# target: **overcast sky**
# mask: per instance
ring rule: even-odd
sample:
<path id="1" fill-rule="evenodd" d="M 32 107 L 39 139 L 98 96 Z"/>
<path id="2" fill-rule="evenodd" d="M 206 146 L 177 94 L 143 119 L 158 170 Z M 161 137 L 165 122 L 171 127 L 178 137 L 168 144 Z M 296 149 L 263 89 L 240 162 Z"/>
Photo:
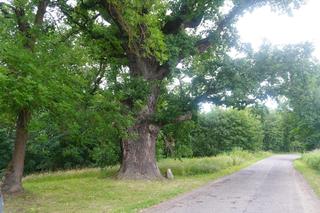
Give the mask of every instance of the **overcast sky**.
<path id="1" fill-rule="evenodd" d="M 238 21 L 237 26 L 242 41 L 251 43 L 256 50 L 266 39 L 273 44 L 289 44 L 310 41 L 315 45 L 315 51 L 314 55 L 320 60 L 320 28 L 319 24 L 320 20 L 320 0 L 309 0 L 302 7 L 297 10 L 295 10 L 292 17 L 284 14 L 280 15 L 271 11 L 270 7 L 266 6 L 255 10 L 251 13 L 247 13 Z"/>
<path id="2" fill-rule="evenodd" d="M 320 0 L 309 0 L 302 7 L 294 11 L 292 17 L 285 14 L 281 15 L 271 11 L 270 7 L 267 6 L 257 9 L 250 13 L 245 14 L 238 22 L 237 26 L 241 39 L 241 41 L 251 43 L 254 49 L 258 49 L 261 44 L 266 40 L 276 45 L 280 45 L 296 43 L 308 41 L 313 43 L 315 47 L 314 57 L 315 55 L 320 60 L 320 28 L 319 24 L 320 18 Z M 276 108 L 277 104 L 272 100 L 267 100 L 266 105 L 270 108 Z"/>
<path id="3" fill-rule="evenodd" d="M 281 14 L 271 11 L 270 7 L 266 6 L 261 8 L 256 9 L 250 13 L 248 13 L 239 19 L 237 26 L 240 36 L 242 42 L 251 43 L 255 50 L 258 50 L 260 45 L 265 41 L 267 41 L 275 45 L 281 45 L 298 43 L 308 41 L 313 43 L 315 47 L 314 55 L 320 60 L 320 0 L 307 0 L 306 4 L 294 11 L 292 17 L 285 14 Z M 265 103 L 268 107 L 273 109 L 277 107 L 276 101 L 269 99 Z M 202 111 L 210 111 L 211 104 L 202 104 Z"/>

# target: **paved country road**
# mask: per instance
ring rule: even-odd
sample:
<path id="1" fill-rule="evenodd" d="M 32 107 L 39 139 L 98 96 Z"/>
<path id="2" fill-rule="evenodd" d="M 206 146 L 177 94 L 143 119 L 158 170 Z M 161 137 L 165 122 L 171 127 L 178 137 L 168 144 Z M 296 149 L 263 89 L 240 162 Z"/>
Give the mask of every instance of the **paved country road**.
<path id="1" fill-rule="evenodd" d="M 204 212 L 215 213 L 320 213 L 320 202 L 314 193 L 300 174 L 293 168 L 292 161 L 300 156 L 297 155 L 277 155 L 263 160 L 245 169 L 226 177 L 208 184 L 200 188 L 171 200 L 165 202 L 151 208 L 144 210 L 145 213 L 200 213 Z"/>

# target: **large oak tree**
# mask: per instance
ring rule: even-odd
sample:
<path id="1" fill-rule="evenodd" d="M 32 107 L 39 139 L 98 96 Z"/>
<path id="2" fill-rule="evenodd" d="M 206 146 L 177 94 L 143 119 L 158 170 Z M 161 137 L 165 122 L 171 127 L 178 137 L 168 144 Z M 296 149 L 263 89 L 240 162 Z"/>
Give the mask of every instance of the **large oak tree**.
<path id="1" fill-rule="evenodd" d="M 273 0 L 237 0 L 229 1 L 220 0 L 216 1 L 210 0 L 153 0 L 149 1 L 137 0 L 125 0 L 121 1 L 113 0 L 86 0 L 69 3 L 59 0 L 59 6 L 66 16 L 71 26 L 82 31 L 83 35 L 100 46 L 104 55 L 108 59 L 110 64 L 117 64 L 119 73 L 126 73 L 126 80 L 122 75 L 122 81 L 131 82 L 126 86 L 131 91 L 122 97 L 122 101 L 124 108 L 133 113 L 135 120 L 134 124 L 127 130 L 129 137 L 123 138 L 121 142 L 122 152 L 122 162 L 118 177 L 124 179 L 158 179 L 162 178 L 156 162 L 155 153 L 156 139 L 161 125 L 156 118 L 160 98 L 169 79 L 173 77 L 175 68 L 179 64 L 192 63 L 193 59 L 199 56 L 216 57 L 216 53 L 229 44 L 233 38 L 235 20 L 245 12 L 264 5 L 269 4 L 275 8 L 285 10 L 297 5 L 302 1 L 296 0 L 287 0 L 283 1 Z M 226 14 L 222 8 L 228 1 L 232 6 Z M 208 91 L 201 95 L 202 100 L 212 96 L 212 92 Z"/>

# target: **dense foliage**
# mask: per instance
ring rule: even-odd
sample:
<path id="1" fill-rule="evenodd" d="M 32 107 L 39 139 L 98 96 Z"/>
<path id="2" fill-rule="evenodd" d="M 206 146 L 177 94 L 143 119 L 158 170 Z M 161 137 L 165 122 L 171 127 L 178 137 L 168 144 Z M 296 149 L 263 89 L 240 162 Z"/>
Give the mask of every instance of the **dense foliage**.
<path id="1" fill-rule="evenodd" d="M 237 111 L 239 110 L 220 110 L 218 109 L 206 114 L 201 114 L 199 117 L 199 125 L 198 130 L 194 132 L 192 146 L 193 152 L 195 156 L 211 156 L 226 151 L 230 151 L 237 147 L 246 150 L 256 151 L 262 149 L 263 131 L 261 121 L 253 115 L 247 110 Z"/>

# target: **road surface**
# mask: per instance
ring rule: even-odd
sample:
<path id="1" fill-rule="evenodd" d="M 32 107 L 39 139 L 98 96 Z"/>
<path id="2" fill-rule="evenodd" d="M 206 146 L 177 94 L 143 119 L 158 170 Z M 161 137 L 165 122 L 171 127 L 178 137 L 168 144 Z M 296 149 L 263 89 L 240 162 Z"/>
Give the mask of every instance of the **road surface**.
<path id="1" fill-rule="evenodd" d="M 249 167 L 231 175 L 206 185 L 189 193 L 183 195 L 150 208 L 143 211 L 145 213 L 196 213 L 282 213 L 320 213 L 320 202 L 314 193 L 300 174 L 293 168 L 292 161 L 300 156 L 297 155 L 277 155 L 263 160 Z"/>

